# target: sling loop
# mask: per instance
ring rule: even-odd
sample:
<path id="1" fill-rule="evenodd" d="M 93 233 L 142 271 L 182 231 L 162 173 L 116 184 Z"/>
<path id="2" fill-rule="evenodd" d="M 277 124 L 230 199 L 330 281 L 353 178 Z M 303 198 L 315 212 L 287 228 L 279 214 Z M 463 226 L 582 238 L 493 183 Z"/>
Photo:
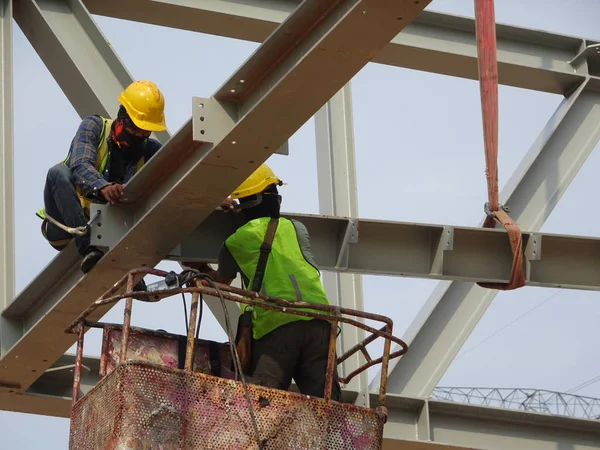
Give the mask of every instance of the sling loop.
<path id="1" fill-rule="evenodd" d="M 501 224 L 507 231 L 513 255 L 513 260 L 510 279 L 509 283 L 476 283 L 481 287 L 500 290 L 512 290 L 525 286 L 525 280 L 523 269 L 522 234 L 518 226 L 509 216 L 506 208 L 499 204 L 498 191 L 498 83 L 494 0 L 475 0 L 475 22 L 478 58 L 478 67 L 482 114 L 488 196 L 488 202 L 485 207 L 487 216 L 482 227 L 489 228 L 494 228 L 497 223 Z"/>

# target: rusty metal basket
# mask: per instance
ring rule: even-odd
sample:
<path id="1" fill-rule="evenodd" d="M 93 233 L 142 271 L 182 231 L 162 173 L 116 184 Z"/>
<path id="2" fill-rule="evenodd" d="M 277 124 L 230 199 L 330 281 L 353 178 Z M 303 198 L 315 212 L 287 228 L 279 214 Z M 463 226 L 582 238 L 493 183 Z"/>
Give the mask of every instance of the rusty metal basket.
<path id="1" fill-rule="evenodd" d="M 385 396 L 388 361 L 407 352 L 407 344 L 392 335 L 392 321 L 386 317 L 339 307 L 287 301 L 216 283 L 209 279 L 196 279 L 186 287 L 153 292 L 133 292 L 134 280 L 147 273 L 163 277 L 169 274 L 159 270 L 143 268 L 131 271 L 89 307 L 65 331 L 78 334 L 69 449 L 164 449 L 295 449 L 368 450 L 381 448 L 384 424 L 386 420 Z M 218 376 L 211 375 L 198 349 L 210 345 L 219 349 L 224 368 L 237 356 L 234 346 L 194 339 L 200 294 L 220 297 L 222 302 L 231 301 L 277 310 L 286 313 L 326 319 L 333 323 L 324 399 L 264 387 L 247 382 L 240 373 L 225 370 Z M 358 351 L 362 352 L 367 362 L 339 382 L 346 383 L 368 367 L 382 363 L 379 404 L 374 410 L 331 400 L 334 366 Z M 192 297 L 187 337 L 131 327 L 132 299 L 154 302 L 179 293 L 191 293 Z M 101 362 L 101 381 L 84 396 L 80 396 L 80 383 L 85 329 L 92 327 L 104 328 L 104 335 Z M 370 332 L 369 337 L 336 359 L 336 331 L 338 322 L 351 324 Z M 123 326 L 85 320 L 97 308 L 117 302 L 126 298 Z M 378 337 L 385 338 L 383 356 L 376 359 L 371 358 L 365 347 Z M 384 326 L 378 331 L 351 316 L 383 322 Z M 400 344 L 400 349 L 390 354 L 391 341 Z M 158 348 L 153 357 L 140 348 Z M 174 356 L 174 348 L 179 348 L 178 356 Z M 126 286 L 126 293 L 116 294 Z M 322 312 L 302 311 L 307 308 Z M 183 353 L 181 342 L 186 344 Z"/>

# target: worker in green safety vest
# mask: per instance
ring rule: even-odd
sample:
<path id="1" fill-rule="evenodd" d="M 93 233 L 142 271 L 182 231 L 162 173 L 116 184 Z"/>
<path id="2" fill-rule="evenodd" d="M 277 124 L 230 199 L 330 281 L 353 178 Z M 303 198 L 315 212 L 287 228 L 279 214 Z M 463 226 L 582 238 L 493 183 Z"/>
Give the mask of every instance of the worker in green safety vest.
<path id="1" fill-rule="evenodd" d="M 119 204 L 124 192 L 123 186 L 161 148 L 161 143 L 150 137 L 151 133 L 166 130 L 164 110 L 165 103 L 163 95 L 155 83 L 144 80 L 132 82 L 118 97 L 120 106 L 115 120 L 96 115 L 85 117 L 80 124 L 65 159 L 48 170 L 44 190 L 44 206 L 35 214 L 42 219 L 41 230 L 43 235 L 54 249 L 61 251 L 74 239 L 79 253 L 82 257 L 81 270 L 85 273 L 89 272 L 102 257 L 104 253 L 96 247 L 91 245 L 88 224 L 90 217 L 90 203 L 100 203 Z M 221 206 L 228 207 L 233 201 L 229 199 Z M 74 234 L 73 229 L 80 232 Z"/>
<path id="2" fill-rule="evenodd" d="M 217 283 L 230 284 L 240 274 L 245 285 L 262 294 L 292 301 L 301 301 L 329 305 L 312 252 L 307 229 L 301 222 L 280 217 L 281 196 L 276 188 L 284 183 L 264 163 L 232 193 L 231 197 L 239 200 L 239 207 L 247 222 L 226 239 L 219 252 L 218 269 L 213 271 L 207 264 L 182 263 L 210 275 Z M 279 312 L 255 306 L 252 311 L 252 337 L 248 375 L 267 387 L 288 390 L 293 378 L 302 394 L 323 397 L 324 393 L 331 325 L 329 321 Z M 341 393 L 335 370 L 332 399 L 339 400 Z M 265 264 L 261 265 L 261 246 L 263 253 L 268 234 L 271 234 L 268 255 L 264 257 Z M 241 304 L 243 312 L 248 307 Z"/>

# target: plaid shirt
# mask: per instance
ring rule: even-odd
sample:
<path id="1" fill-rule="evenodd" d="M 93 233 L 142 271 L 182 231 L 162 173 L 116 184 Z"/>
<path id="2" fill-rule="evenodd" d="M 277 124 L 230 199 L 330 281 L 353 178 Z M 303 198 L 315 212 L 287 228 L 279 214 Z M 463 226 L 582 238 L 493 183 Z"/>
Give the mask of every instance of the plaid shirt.
<path id="1" fill-rule="evenodd" d="M 102 119 L 97 116 L 88 116 L 82 120 L 76 134 L 71 143 L 69 155 L 66 165 L 70 168 L 73 175 L 76 186 L 82 190 L 86 196 L 92 197 L 96 197 L 99 190 L 110 184 L 110 159 L 103 174 L 100 174 L 95 167 L 99 137 L 102 130 Z M 146 163 L 161 147 L 161 143 L 149 137 L 143 156 Z M 125 182 L 127 182 L 133 175 L 139 159 L 130 162 L 125 169 Z M 108 128 L 104 133 L 107 139 L 110 133 Z"/>

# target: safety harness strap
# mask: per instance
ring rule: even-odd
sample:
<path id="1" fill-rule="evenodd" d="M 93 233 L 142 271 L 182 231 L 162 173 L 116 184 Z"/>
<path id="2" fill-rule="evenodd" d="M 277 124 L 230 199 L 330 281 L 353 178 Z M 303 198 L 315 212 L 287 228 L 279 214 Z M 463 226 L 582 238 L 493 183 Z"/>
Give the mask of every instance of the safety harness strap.
<path id="1" fill-rule="evenodd" d="M 48 219 L 43 219 L 41 226 L 41 232 L 44 238 L 52 245 L 58 247 L 62 247 L 67 245 L 71 242 L 73 238 L 69 238 L 58 240 L 53 241 L 48 238 L 47 233 L 46 227 L 47 223 L 49 223 Z"/>
<path id="2" fill-rule="evenodd" d="M 499 203 L 498 188 L 498 85 L 494 0 L 475 0 L 475 22 L 478 57 L 478 65 L 482 113 L 488 195 L 488 203 L 485 208 L 489 210 L 483 226 L 487 228 L 495 228 L 496 221 L 503 226 L 507 231 L 511 246 L 513 257 L 511 276 L 509 283 L 477 283 L 481 287 L 500 290 L 513 290 L 525 285 L 525 279 L 523 271 L 522 234 L 518 226 L 510 217 Z"/>
<path id="3" fill-rule="evenodd" d="M 252 291 L 259 292 L 263 283 L 267 262 L 271 251 L 272 245 L 279 222 L 278 218 L 271 218 L 268 225 L 264 240 L 260 249 L 260 253 L 254 277 L 251 289 Z"/>

